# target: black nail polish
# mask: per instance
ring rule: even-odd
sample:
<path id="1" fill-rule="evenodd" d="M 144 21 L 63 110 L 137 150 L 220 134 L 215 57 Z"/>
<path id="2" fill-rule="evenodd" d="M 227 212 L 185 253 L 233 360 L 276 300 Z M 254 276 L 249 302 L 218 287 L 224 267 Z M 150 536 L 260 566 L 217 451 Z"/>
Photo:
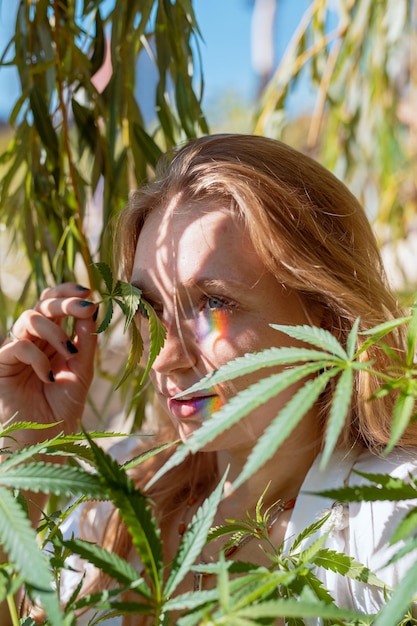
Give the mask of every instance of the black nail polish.
<path id="1" fill-rule="evenodd" d="M 48 374 L 48 377 L 51 382 L 55 382 L 55 378 L 53 373 L 51 369 Z"/>
<path id="2" fill-rule="evenodd" d="M 76 285 L 76 289 L 83 292 L 88 291 L 90 290 L 88 288 L 81 285 Z"/>
<path id="3" fill-rule="evenodd" d="M 90 301 L 86 300 L 81 300 L 79 303 L 80 306 L 84 308 L 93 306 L 94 303 Z"/>
<path id="4" fill-rule="evenodd" d="M 95 322 L 97 319 L 99 311 L 99 307 L 98 305 L 92 317 L 93 321 Z"/>
<path id="5" fill-rule="evenodd" d="M 66 347 L 69 353 L 74 354 L 78 353 L 78 350 L 74 344 L 69 340 L 66 343 Z"/>

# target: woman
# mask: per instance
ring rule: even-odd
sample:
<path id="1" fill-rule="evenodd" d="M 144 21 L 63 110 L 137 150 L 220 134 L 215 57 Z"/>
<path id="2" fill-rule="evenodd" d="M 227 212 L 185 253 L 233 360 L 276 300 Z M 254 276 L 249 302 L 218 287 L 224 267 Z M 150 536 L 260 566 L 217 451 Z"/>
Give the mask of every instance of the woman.
<path id="1" fill-rule="evenodd" d="M 295 341 L 271 328 L 270 324 L 315 325 L 330 331 L 343 345 L 357 317 L 362 331 L 399 315 L 399 310 L 386 282 L 375 240 L 363 210 L 343 184 L 313 160 L 279 142 L 256 136 L 220 135 L 194 140 L 161 164 L 154 182 L 133 194 L 119 221 L 119 250 L 122 277 L 139 287 L 166 327 L 166 342 L 153 364 L 151 376 L 158 399 L 168 418 L 164 437 L 185 439 L 225 402 L 265 374 L 257 372 L 198 394 L 175 397 L 209 372 L 236 357 L 273 346 L 297 345 Z M 251 413 L 150 488 L 163 538 L 166 563 L 174 556 L 183 529 L 228 467 L 224 498 L 216 514 L 216 524 L 252 512 L 266 487 L 265 504 L 284 503 L 271 529 L 270 539 L 276 546 L 294 536 L 329 507 L 329 501 L 305 494 L 328 486 L 341 486 L 353 479 L 352 469 L 374 472 L 388 471 L 405 478 L 417 469 L 411 450 L 400 450 L 384 461 L 377 455 L 389 439 L 392 399 L 389 395 L 369 403 L 379 381 L 364 371 L 356 371 L 355 393 L 338 448 L 326 473 L 320 473 L 318 463 L 332 390 L 330 385 L 271 459 L 235 491 L 230 489 L 262 432 L 303 383 L 297 383 Z M 12 338 L 0 351 L 0 413 L 6 420 L 17 412 L 19 419 L 64 420 L 66 431 L 73 431 L 81 415 L 92 376 L 94 351 L 95 307 L 88 299 L 90 292 L 70 283 L 46 290 L 34 310 L 25 312 L 13 325 Z M 388 552 L 387 541 L 398 519 L 393 520 L 394 505 L 360 502 L 350 508 L 328 538 L 327 545 L 355 556 L 393 586 L 407 568 L 409 560 L 383 570 Z M 373 613 L 384 603 L 383 591 L 357 582 L 340 582 L 324 571 L 320 574 L 338 604 Z M 116 516 L 112 516 L 97 540 L 130 559 L 134 557 L 127 536 Z M 240 546 L 232 558 L 268 564 L 256 541 Z M 362 357 L 373 360 L 375 371 L 390 366 L 383 352 L 373 346 Z M 76 317 L 76 337 L 71 343 L 60 324 L 68 316 Z M 200 558 L 206 562 L 217 558 L 221 543 L 208 544 Z M 135 480 L 143 486 L 155 470 L 156 461 L 151 462 L 146 473 L 141 465 Z M 417 445 L 416 425 L 410 427 L 400 444 Z M 372 518 L 379 521 L 363 541 L 363 522 Z M 190 574 L 178 591 L 189 591 L 195 582 Z M 393 349 L 403 351 L 401 336 L 391 338 Z M 147 319 L 137 316 L 146 344 Z"/>

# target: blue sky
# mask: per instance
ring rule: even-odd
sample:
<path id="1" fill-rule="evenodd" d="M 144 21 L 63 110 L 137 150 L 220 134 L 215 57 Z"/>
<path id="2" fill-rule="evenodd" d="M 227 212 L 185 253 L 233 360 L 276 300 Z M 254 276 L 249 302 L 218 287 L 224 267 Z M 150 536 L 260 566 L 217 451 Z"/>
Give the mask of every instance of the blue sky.
<path id="1" fill-rule="evenodd" d="M 228 89 L 232 90 L 246 99 L 251 99 L 257 91 L 257 80 L 251 66 L 250 39 L 251 17 L 253 4 L 252 0 L 194 0 L 193 4 L 197 20 L 204 40 L 201 45 L 204 75 L 208 101 L 223 90 Z M 278 0 L 278 7 L 275 22 L 275 44 L 276 62 L 278 63 L 302 16 L 310 3 L 309 0 Z"/>
<path id="2" fill-rule="evenodd" d="M 251 100 L 256 92 L 257 84 L 256 76 L 251 66 L 250 39 L 251 13 L 253 4 L 252 0 L 193 0 L 193 5 L 202 34 L 203 39 L 200 43 L 205 86 L 205 102 L 212 105 L 226 90 L 241 98 L 243 102 Z M 300 19 L 309 4 L 309 0 L 279 0 L 275 23 L 276 62 L 280 58 Z M 18 94 L 18 84 L 15 71 L 0 67 L 0 118 L 4 119 L 8 116 Z M 3 49 L 14 27 L 14 13 L 13 6 L 17 6 L 17 0 L 8 0 L 8 2 L 0 2 L 0 49 Z"/>

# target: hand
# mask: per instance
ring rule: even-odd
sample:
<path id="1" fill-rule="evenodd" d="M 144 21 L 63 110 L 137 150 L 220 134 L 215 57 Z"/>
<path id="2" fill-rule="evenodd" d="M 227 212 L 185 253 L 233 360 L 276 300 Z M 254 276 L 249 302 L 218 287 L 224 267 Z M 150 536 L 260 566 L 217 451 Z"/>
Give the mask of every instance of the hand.
<path id="1" fill-rule="evenodd" d="M 14 432 L 13 436 L 22 444 L 33 444 L 51 437 L 62 431 L 70 433 L 75 431 L 82 416 L 88 392 L 94 373 L 94 357 L 96 345 L 96 305 L 88 300 L 91 291 L 73 283 L 66 283 L 53 288 L 46 289 L 34 309 L 25 311 L 15 322 L 12 329 L 12 339 L 6 341 L 0 349 L 0 421 L 4 423 L 16 414 L 16 421 L 34 421 L 45 424 L 61 421 L 57 427 L 45 430 L 27 430 Z M 75 317 L 75 336 L 71 340 L 61 325 L 66 317 Z"/>

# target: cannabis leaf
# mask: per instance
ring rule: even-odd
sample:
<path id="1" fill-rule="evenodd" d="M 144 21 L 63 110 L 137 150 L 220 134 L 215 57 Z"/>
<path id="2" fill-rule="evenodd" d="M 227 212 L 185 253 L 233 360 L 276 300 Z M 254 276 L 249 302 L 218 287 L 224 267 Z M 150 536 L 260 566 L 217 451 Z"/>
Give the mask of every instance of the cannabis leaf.
<path id="1" fill-rule="evenodd" d="M 122 467 L 114 460 L 85 433 L 93 454 L 100 478 L 113 503 L 118 510 L 132 538 L 132 542 L 136 549 L 153 590 L 153 595 L 156 601 L 161 601 L 162 575 L 162 549 L 158 531 L 146 497 L 137 489 Z"/>
<path id="2" fill-rule="evenodd" d="M 171 596 L 195 562 L 202 550 L 219 504 L 223 494 L 223 490 L 226 474 L 211 495 L 208 497 L 198 509 L 184 535 L 172 565 L 171 572 L 164 591 L 167 597 Z"/>
<path id="3" fill-rule="evenodd" d="M 131 344 L 128 358 L 122 378 L 117 384 L 116 389 L 134 372 L 143 355 L 144 347 L 143 339 L 134 321 L 135 316 L 139 310 L 149 319 L 150 345 L 148 360 L 141 380 L 142 384 L 147 376 L 155 359 L 159 353 L 165 340 L 166 330 L 150 304 L 143 299 L 141 290 L 128 282 L 114 279 L 111 268 L 104 262 L 94 264 L 105 284 L 106 290 L 102 292 L 102 302 L 105 306 L 105 313 L 96 333 L 104 332 L 110 325 L 114 310 L 114 304 L 118 305 L 125 317 L 124 326 L 124 333 L 131 330 Z"/>

